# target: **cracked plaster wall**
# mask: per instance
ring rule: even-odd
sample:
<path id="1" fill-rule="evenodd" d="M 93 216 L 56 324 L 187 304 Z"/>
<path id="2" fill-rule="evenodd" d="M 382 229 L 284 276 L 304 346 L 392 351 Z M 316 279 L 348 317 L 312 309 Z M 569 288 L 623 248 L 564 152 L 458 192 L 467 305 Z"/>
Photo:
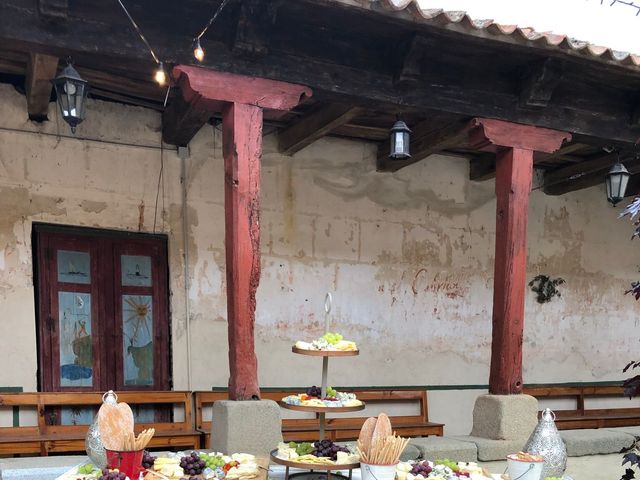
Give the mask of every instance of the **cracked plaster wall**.
<path id="1" fill-rule="evenodd" d="M 375 173 L 375 147 L 365 143 L 334 139 L 321 139 L 292 158 L 277 154 L 275 135 L 265 137 L 262 182 L 262 276 L 257 298 L 256 337 L 260 381 L 263 386 L 309 385 L 320 381 L 320 365 L 316 359 L 291 355 L 290 346 L 297 339 L 316 337 L 322 333 L 324 293 L 333 291 L 335 329 L 361 344 L 361 357 L 331 363 L 330 378 L 333 385 L 478 385 L 487 384 L 490 344 L 495 208 L 493 182 L 469 183 L 467 163 L 464 159 L 435 156 L 392 175 Z M 35 390 L 37 362 L 30 223 L 37 221 L 145 232 L 152 232 L 160 161 L 160 115 L 153 111 L 91 100 L 86 120 L 78 129 L 78 135 L 107 143 L 41 135 L 69 132 L 51 103 L 50 122 L 38 126 L 26 120 L 25 99 L 9 86 L 0 85 L 0 351 L 13 367 L 0 369 L 0 385 Z M 555 198 L 536 191 L 531 194 L 528 279 L 540 273 L 564 277 L 563 297 L 541 307 L 531 293 L 526 296 L 525 383 L 620 380 L 622 366 L 634 356 L 639 343 L 636 334 L 638 305 L 622 292 L 638 277 L 638 243 L 629 242 L 631 226 L 606 204 L 603 188 L 596 187 Z M 220 132 L 206 125 L 192 141 L 187 165 L 190 328 L 192 341 L 192 390 L 227 385 L 227 356 L 224 247 L 223 169 Z M 174 389 L 188 387 L 180 177 L 180 161 L 173 148 L 164 149 L 164 174 L 155 229 L 168 235 L 170 276 Z M 430 393 L 430 418 L 447 424 L 446 433 L 468 433 L 473 399 L 481 390 Z M 143 146 L 117 145 L 109 142 L 130 143 Z"/>

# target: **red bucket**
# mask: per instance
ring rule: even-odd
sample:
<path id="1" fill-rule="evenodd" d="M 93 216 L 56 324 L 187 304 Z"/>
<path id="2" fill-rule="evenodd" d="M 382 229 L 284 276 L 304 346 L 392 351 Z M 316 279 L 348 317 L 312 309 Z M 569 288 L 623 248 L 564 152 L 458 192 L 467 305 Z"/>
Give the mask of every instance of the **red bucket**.
<path id="1" fill-rule="evenodd" d="M 107 464 L 107 468 L 112 469 L 117 469 L 128 476 L 130 480 L 139 480 L 139 475 L 144 469 L 142 465 L 144 450 L 132 451 L 114 451 L 106 449 Z"/>

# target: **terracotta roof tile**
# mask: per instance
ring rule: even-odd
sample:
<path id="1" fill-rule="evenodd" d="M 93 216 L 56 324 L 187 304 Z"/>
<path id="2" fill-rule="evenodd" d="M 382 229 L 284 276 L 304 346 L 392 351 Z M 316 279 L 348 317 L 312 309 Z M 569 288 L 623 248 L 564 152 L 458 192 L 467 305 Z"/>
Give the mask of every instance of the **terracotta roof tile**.
<path id="1" fill-rule="evenodd" d="M 333 0 L 341 3 L 377 11 L 384 10 L 393 15 L 404 16 L 409 15 L 411 19 L 420 23 L 483 38 L 492 38 L 496 40 L 519 45 L 551 50 L 559 50 L 570 55 L 634 69 L 640 70 L 640 55 L 636 55 L 625 52 L 616 51 L 607 47 L 594 45 L 588 42 L 574 39 L 567 36 L 550 32 L 539 32 L 530 27 L 519 27 L 515 25 L 505 25 L 497 23 L 492 20 L 484 20 L 473 19 L 465 11 L 446 11 L 442 9 L 422 9 L 419 5 L 417 0 Z"/>

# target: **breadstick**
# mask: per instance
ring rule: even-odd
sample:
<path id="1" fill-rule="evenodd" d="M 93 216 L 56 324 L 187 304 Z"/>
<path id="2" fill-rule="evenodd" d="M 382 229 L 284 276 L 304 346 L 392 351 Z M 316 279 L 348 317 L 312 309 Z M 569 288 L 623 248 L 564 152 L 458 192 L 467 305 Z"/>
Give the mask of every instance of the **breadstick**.
<path id="1" fill-rule="evenodd" d="M 152 428 L 147 431 L 147 435 L 145 441 L 144 447 L 145 449 L 150 442 L 152 438 L 155 434 L 155 428 Z"/>

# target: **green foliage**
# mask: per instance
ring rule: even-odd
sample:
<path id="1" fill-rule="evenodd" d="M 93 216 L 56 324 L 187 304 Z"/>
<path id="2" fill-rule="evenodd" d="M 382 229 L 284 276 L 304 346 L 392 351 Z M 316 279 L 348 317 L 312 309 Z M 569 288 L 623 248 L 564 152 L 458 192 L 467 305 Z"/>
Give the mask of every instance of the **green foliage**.
<path id="1" fill-rule="evenodd" d="M 561 294 L 557 287 L 565 283 L 565 280 L 561 278 L 552 279 L 546 275 L 537 275 L 529 284 L 532 291 L 536 293 L 537 297 L 537 302 L 541 304 L 549 302 L 555 296 L 561 297 Z"/>

